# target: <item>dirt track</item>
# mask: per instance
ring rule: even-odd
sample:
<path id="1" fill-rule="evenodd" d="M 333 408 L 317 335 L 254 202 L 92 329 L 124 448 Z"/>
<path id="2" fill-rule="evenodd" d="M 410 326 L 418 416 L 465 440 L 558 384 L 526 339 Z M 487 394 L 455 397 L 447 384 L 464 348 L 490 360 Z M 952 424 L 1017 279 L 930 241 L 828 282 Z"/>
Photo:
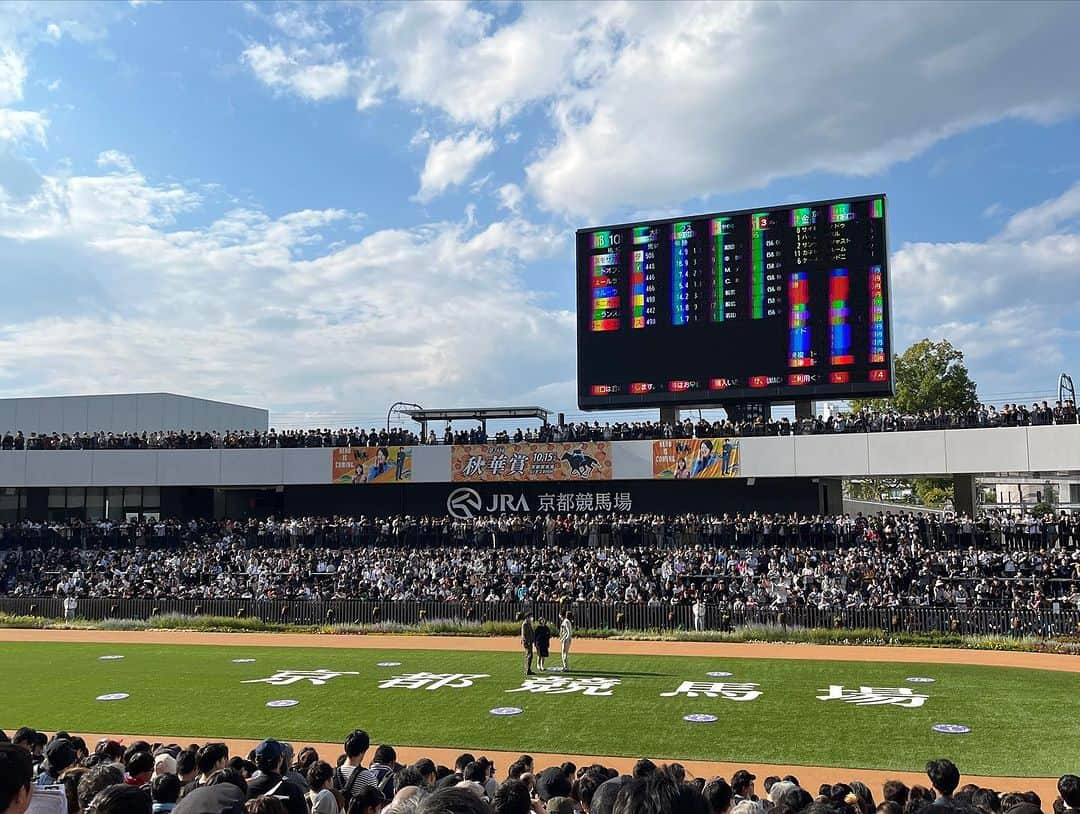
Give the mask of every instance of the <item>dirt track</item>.
<path id="1" fill-rule="evenodd" d="M 1080 672 L 1080 658 L 1065 655 L 924 648 L 852 647 L 784 644 L 743 644 L 593 640 L 575 640 L 573 654 L 635 654 L 842 661 L 889 661 L 899 663 L 946 663 Z M 213 633 L 170 631 L 107 631 L 0 629 L 0 642 L 71 642 L 128 644 L 225 645 L 272 647 L 310 647 L 443 650 L 517 651 L 520 646 L 515 638 L 459 638 L 447 637 Z M 768 775 L 794 774 L 812 794 L 821 783 L 861 779 L 878 794 L 885 779 L 900 779 L 910 784 L 927 784 L 922 774 L 842 768 L 680 761 L 695 776 L 731 776 L 738 768 L 748 768 L 762 780 Z M 994 778 L 966 776 L 961 780 L 1002 790 L 1036 790 L 1047 812 L 1056 796 L 1056 778 Z M 541 767 L 569 760 L 579 765 L 597 762 L 628 772 L 634 759 L 534 753 Z M 424 755 L 449 766 L 461 751 L 476 751 L 463 744 L 462 749 L 398 748 L 399 761 L 410 762 Z M 518 754 L 487 752 L 503 772 Z M 171 736 L 163 740 L 185 743 L 214 739 L 212 734 Z M 234 753 L 247 753 L 257 742 L 226 739 Z M 313 744 L 324 757 L 336 758 L 340 744 Z M 161 735 L 126 735 L 121 735 L 127 742 L 139 738 L 154 741 L 163 739 Z M 87 733 L 88 743 L 104 736 L 100 733 Z M 12 725 L 20 722 L 0 721 L 0 725 Z M 655 755 L 657 763 L 665 759 Z"/>
<path id="2" fill-rule="evenodd" d="M 882 661 L 898 663 L 959 664 L 1080 672 L 1080 658 L 1068 655 L 955 649 L 755 643 L 737 644 L 701 642 L 672 642 L 577 639 L 573 644 L 573 653 L 624 655 L 669 655 L 707 657 L 847 661 Z M 494 652 L 516 652 L 521 646 L 514 637 L 446 637 L 261 633 L 228 633 L 165 631 L 40 630 L 0 628 L 0 641 L 45 641 L 132 644 L 233 645 L 268 647 L 304 647 L 489 651 Z"/>

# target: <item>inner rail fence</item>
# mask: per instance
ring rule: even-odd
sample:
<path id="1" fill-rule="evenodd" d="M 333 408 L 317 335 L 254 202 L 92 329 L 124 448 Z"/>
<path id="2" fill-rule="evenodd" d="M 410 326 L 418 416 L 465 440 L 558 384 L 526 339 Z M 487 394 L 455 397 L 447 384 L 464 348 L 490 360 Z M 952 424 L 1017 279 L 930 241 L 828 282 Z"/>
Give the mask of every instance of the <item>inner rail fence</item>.
<path id="1" fill-rule="evenodd" d="M 588 602 L 567 603 L 481 602 L 465 605 L 454 602 L 416 601 L 221 599 L 77 599 L 74 610 L 65 610 L 63 598 L 0 597 L 0 612 L 14 615 L 93 620 L 126 619 L 151 620 L 157 615 L 176 614 L 257 619 L 264 622 L 306 625 L 352 624 L 412 625 L 439 620 L 461 623 L 517 622 L 526 610 L 548 620 L 555 631 L 561 611 L 569 611 L 577 629 L 733 631 L 754 625 L 782 628 L 870 629 L 890 634 L 911 633 L 951 633 L 968 635 L 1061 637 L 1080 635 L 1080 612 L 1057 602 L 1048 610 L 1017 610 L 990 608 L 872 608 L 833 610 L 807 607 L 782 610 L 762 609 L 731 610 L 717 605 L 707 606 L 704 620 L 696 626 L 692 606 L 675 606 Z"/>

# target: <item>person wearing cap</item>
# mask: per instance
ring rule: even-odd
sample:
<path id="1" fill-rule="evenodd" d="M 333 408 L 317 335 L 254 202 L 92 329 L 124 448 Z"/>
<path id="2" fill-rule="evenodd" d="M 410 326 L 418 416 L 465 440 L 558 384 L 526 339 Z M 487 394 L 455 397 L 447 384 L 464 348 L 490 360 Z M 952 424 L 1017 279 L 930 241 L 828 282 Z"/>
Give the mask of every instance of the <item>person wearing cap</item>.
<path id="1" fill-rule="evenodd" d="M 284 803 L 289 814 L 307 814 L 307 805 L 304 794 L 298 786 L 282 776 L 285 769 L 286 751 L 282 743 L 273 739 L 266 739 L 255 748 L 255 762 L 258 772 L 248 784 L 248 799 L 266 796 L 276 797 Z"/>
<path id="2" fill-rule="evenodd" d="M 754 793 L 754 782 L 757 777 L 747 770 L 739 770 L 733 776 L 730 784 L 733 796 L 732 798 L 734 806 L 745 800 L 756 800 Z"/>
<path id="3" fill-rule="evenodd" d="M 149 752 L 140 751 L 131 755 L 125 765 L 125 783 L 141 788 L 150 782 L 153 776 L 155 765 L 154 759 Z"/>
<path id="4" fill-rule="evenodd" d="M 164 774 L 177 775 L 177 759 L 167 752 L 163 752 L 154 757 L 154 765 L 153 772 L 154 776 L 159 776 Z"/>
<path id="5" fill-rule="evenodd" d="M 67 739 L 60 738 L 50 741 L 45 749 L 45 760 L 41 763 L 37 780 L 37 787 L 56 785 L 60 775 L 64 770 L 76 763 L 77 757 L 74 749 Z"/>

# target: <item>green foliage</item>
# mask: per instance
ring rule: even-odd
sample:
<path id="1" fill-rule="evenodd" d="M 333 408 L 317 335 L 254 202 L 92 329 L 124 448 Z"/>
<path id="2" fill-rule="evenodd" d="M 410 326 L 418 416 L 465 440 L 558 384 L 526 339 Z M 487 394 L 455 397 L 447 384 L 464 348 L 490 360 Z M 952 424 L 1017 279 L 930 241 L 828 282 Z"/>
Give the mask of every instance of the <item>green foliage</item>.
<path id="1" fill-rule="evenodd" d="M 905 412 L 918 412 L 940 408 L 948 410 L 966 410 L 976 406 L 978 402 L 975 382 L 971 378 L 964 362 L 963 352 L 946 340 L 934 342 L 925 337 L 894 358 L 896 396 L 892 400 L 872 399 L 852 400 L 851 407 L 856 410 L 866 408 L 881 409 L 892 408 Z"/>
<path id="2" fill-rule="evenodd" d="M 916 497 L 920 504 L 929 507 L 940 508 L 953 499 L 953 488 L 952 483 L 949 479 L 931 478 L 918 478 L 913 480 L 913 487 Z"/>

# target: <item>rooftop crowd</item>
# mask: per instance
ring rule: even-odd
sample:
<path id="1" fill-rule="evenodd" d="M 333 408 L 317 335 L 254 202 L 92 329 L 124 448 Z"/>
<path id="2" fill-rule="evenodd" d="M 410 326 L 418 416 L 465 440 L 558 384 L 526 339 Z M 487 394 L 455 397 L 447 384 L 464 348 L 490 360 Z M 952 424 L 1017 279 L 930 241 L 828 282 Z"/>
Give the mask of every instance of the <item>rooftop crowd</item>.
<path id="1" fill-rule="evenodd" d="M 1024 524 L 998 518 L 933 520 L 914 516 L 839 517 L 739 516 L 567 516 L 458 521 L 451 518 L 401 518 L 193 523 L 168 529 L 165 523 L 143 524 L 140 534 L 122 541 L 106 533 L 106 524 L 95 524 L 98 536 L 64 537 L 57 526 L 48 537 L 15 536 L 29 529 L 8 527 L 0 554 L 0 595 L 34 597 L 203 599 L 404 600 L 459 602 L 586 602 L 674 605 L 707 604 L 737 612 L 752 609 L 976 608 L 1048 611 L 1054 602 L 1067 609 L 1080 609 L 1080 525 L 1068 514 L 1052 522 Z"/>
<path id="2" fill-rule="evenodd" d="M 425 438 L 405 429 L 321 428 L 290 430 L 204 432 L 200 431 L 179 431 L 128 433 L 95 432 L 85 433 L 28 433 L 8 431 L 0 435 L 0 450 L 250 449 L 255 448 L 301 448 L 409 445 L 606 441 L 681 438 L 779 436 L 1077 424 L 1078 413 L 1072 400 L 1051 406 L 1045 401 L 1031 405 L 1007 404 L 1000 407 L 981 405 L 968 411 L 932 411 L 917 413 L 866 410 L 814 418 L 766 420 L 760 417 L 752 420 L 684 421 L 672 424 L 656 422 L 584 422 L 498 432 L 490 435 L 480 428 L 455 431 L 448 427 L 440 438 L 433 430 Z"/>
<path id="3" fill-rule="evenodd" d="M 450 768 L 425 757 L 403 766 L 394 747 L 382 743 L 371 754 L 370 736 L 361 729 L 348 733 L 337 756 L 268 738 L 245 755 L 231 755 L 226 743 L 164 744 L 138 740 L 127 746 L 105 738 L 91 748 L 82 738 L 60 731 L 52 737 L 23 726 L 10 739 L 0 732 L 0 814 L 25 814 L 45 787 L 58 786 L 56 801 L 66 814 L 421 814 L 1044 814 L 1060 814 L 1080 808 L 1080 777 L 1064 774 L 1057 783 L 1058 799 L 1044 802 L 1035 791 L 999 791 L 963 782 L 957 766 L 945 758 L 927 762 L 925 785 L 886 780 L 878 794 L 858 779 L 804 789 L 795 774 L 759 778 L 744 768 L 727 777 L 693 777 L 680 763 L 660 767 L 646 758 L 636 762 L 628 775 L 600 764 L 579 767 L 569 762 L 542 768 L 530 755 L 522 755 L 502 772 L 487 757 L 461 754 Z"/>

